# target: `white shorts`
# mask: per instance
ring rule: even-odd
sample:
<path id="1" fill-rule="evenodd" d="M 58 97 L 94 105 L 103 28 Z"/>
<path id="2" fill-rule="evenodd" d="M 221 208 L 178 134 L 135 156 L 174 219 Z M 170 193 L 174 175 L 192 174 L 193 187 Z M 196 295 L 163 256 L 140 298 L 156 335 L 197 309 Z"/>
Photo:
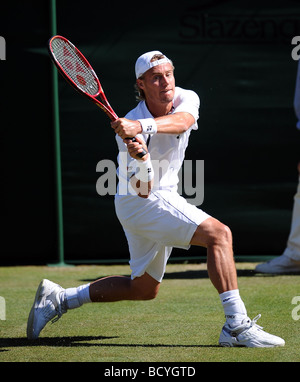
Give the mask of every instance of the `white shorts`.
<path id="1" fill-rule="evenodd" d="M 199 225 L 210 216 L 200 209 L 195 206 L 190 204 L 176 192 L 161 190 L 151 193 L 147 199 L 132 195 L 124 196 L 116 195 L 115 200 L 116 213 L 122 225 L 129 245 L 131 274 L 132 279 L 136 277 L 141 276 L 146 272 L 160 283 L 164 275 L 167 262 L 173 247 L 189 249 L 192 236 Z"/>

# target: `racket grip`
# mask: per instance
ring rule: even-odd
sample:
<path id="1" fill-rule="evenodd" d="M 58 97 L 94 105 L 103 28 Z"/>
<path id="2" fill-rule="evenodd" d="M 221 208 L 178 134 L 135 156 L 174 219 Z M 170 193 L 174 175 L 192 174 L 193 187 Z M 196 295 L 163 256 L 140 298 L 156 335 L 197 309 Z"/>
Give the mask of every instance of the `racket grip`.
<path id="1" fill-rule="evenodd" d="M 143 158 L 147 153 L 143 148 L 143 151 L 140 153 L 136 155 L 140 158 Z"/>
<path id="2" fill-rule="evenodd" d="M 136 155 L 140 158 L 143 158 L 147 153 L 143 148 L 143 151 L 140 153 Z M 127 138 L 132 140 L 132 142 L 136 142 L 136 140 L 133 136 L 133 138 Z"/>

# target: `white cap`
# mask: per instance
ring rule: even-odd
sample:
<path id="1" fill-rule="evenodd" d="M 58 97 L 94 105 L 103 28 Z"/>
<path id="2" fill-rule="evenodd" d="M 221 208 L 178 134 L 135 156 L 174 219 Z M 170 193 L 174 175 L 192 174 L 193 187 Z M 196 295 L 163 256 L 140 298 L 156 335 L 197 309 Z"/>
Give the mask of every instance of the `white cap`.
<path id="1" fill-rule="evenodd" d="M 146 71 L 155 66 L 166 63 L 173 63 L 165 56 L 164 58 L 151 62 L 151 58 L 152 59 L 154 55 L 161 55 L 163 54 L 159 51 L 152 51 L 145 53 L 138 58 L 136 62 L 135 67 L 136 78 L 138 78 L 143 75 Z"/>

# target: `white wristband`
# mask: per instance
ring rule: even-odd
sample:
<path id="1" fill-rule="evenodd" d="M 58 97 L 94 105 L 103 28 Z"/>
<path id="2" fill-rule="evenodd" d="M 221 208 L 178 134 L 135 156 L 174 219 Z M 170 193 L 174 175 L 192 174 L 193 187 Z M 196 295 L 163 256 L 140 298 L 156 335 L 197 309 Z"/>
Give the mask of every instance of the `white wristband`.
<path id="1" fill-rule="evenodd" d="M 144 119 L 138 119 L 138 120 L 140 123 L 142 128 L 142 132 L 145 134 L 153 134 L 157 133 L 157 125 L 154 119 L 152 118 L 148 118 Z"/>
<path id="2" fill-rule="evenodd" d="M 154 177 L 154 172 L 150 156 L 150 154 L 148 154 L 149 156 L 147 160 L 145 161 L 143 161 L 137 160 L 137 164 L 136 169 L 138 169 L 138 172 L 135 173 L 135 177 L 141 181 L 143 182 L 147 182 L 151 181 Z"/>

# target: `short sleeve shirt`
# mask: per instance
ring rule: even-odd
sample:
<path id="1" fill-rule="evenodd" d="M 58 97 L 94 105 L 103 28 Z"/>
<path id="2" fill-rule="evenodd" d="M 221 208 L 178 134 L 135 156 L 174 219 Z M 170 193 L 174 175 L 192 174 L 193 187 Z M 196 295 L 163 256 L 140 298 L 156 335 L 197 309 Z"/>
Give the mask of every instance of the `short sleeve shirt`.
<path id="1" fill-rule="evenodd" d="M 148 148 L 151 158 L 154 170 L 154 182 L 153 191 L 164 189 L 177 189 L 178 180 L 178 174 L 183 162 L 191 131 L 198 129 L 197 121 L 199 117 L 199 111 L 200 101 L 198 95 L 193 91 L 176 87 L 173 102 L 173 107 L 170 114 L 178 112 L 188 112 L 193 116 L 195 121 L 191 128 L 179 135 L 173 134 L 158 133 L 149 135 L 147 134 L 139 134 L 138 136 L 148 143 Z M 130 178 L 135 171 L 136 161 L 128 153 L 126 146 L 120 137 L 116 134 L 116 139 L 118 144 L 119 150 L 118 160 L 119 166 L 117 171 L 120 182 L 128 182 Z M 125 116 L 125 118 L 133 120 L 148 118 L 153 118 L 148 109 L 145 101 L 141 101 L 138 105 Z"/>

